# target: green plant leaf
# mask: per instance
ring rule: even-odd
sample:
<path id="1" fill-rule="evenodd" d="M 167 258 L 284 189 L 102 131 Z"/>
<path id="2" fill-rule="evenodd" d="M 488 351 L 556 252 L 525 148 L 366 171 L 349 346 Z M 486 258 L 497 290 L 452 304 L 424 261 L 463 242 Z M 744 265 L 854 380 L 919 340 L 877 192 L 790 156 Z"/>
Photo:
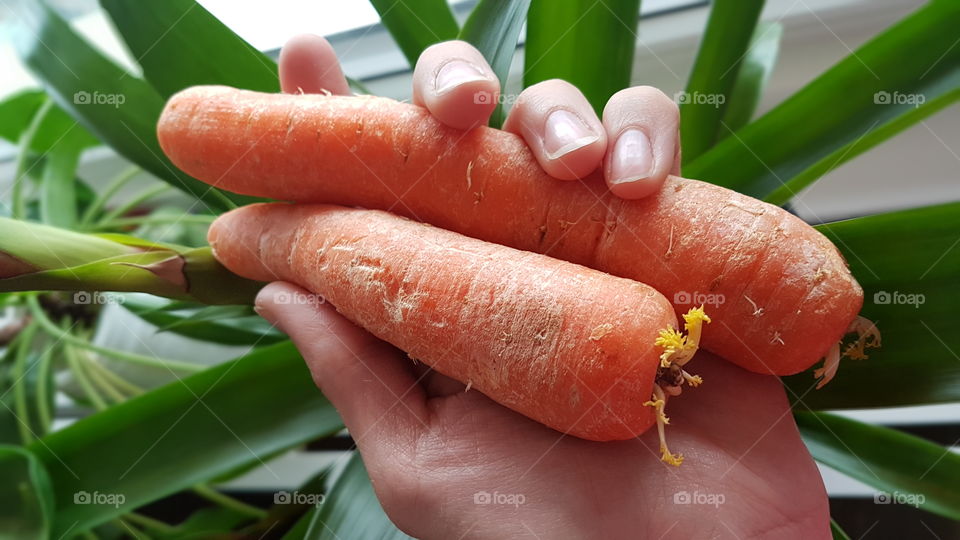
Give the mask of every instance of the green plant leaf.
<path id="1" fill-rule="evenodd" d="M 285 335 L 259 316 L 239 316 L 235 314 L 228 317 L 212 318 L 196 315 L 207 309 L 192 305 L 184 309 L 172 310 L 163 309 L 171 302 L 155 297 L 146 297 L 142 295 L 125 295 L 123 306 L 146 321 L 159 327 L 163 331 L 167 331 L 190 338 L 228 345 L 269 345 L 286 339 Z M 206 315 L 217 315 L 207 310 Z M 240 306 L 229 306 L 235 310 Z"/>
<path id="2" fill-rule="evenodd" d="M 166 0 L 162 2 L 143 2 L 139 0 L 100 0 L 101 5 L 111 18 L 132 54 L 143 68 L 144 77 L 164 98 L 191 85 L 220 84 L 264 92 L 279 92 L 279 84 L 276 63 L 238 36 L 194 0 Z"/>
<path id="3" fill-rule="evenodd" d="M 571 0 L 560 2 L 553 0 L 532 0 L 528 14 L 525 49 L 524 86 L 528 87 L 542 81 L 555 78 L 563 79 L 578 87 L 599 115 L 608 99 L 616 92 L 629 86 L 636 40 L 636 29 L 639 16 L 640 0 Z"/>
<path id="4" fill-rule="evenodd" d="M 41 183 L 40 200 L 41 216 L 44 223 L 63 228 L 72 228 L 76 223 L 78 215 L 77 194 L 75 178 L 75 174 L 82 149 L 72 145 L 60 145 L 51 150 L 48 154 L 44 168 Z"/>
<path id="5" fill-rule="evenodd" d="M 531 0 L 482 0 L 475 8 L 461 30 L 458 38 L 472 44 L 481 52 L 492 68 L 499 79 L 501 89 L 505 89 L 512 59 L 514 55 L 519 34 L 525 20 Z M 490 120 L 490 126 L 498 128 L 502 125 L 504 118 L 502 105 L 498 104 Z"/>
<path id="6" fill-rule="evenodd" d="M 75 119 L 119 153 L 170 184 L 191 194 L 213 208 L 223 209 L 253 199 L 232 194 L 225 194 L 180 172 L 164 157 L 156 137 L 156 123 L 164 104 L 163 98 L 144 81 L 127 73 L 103 55 L 70 28 L 68 24 L 42 2 L 20 1 L 11 8 L 20 24 L 15 26 L 14 45 L 23 62 L 46 87 L 50 96 Z"/>
<path id="7" fill-rule="evenodd" d="M 755 113 L 776 63 L 783 31 L 782 24 L 775 22 L 760 22 L 757 26 L 749 48 L 741 64 L 735 83 L 727 101 L 723 119 L 724 127 L 718 130 L 718 140 L 725 138 L 748 123 Z"/>
<path id="8" fill-rule="evenodd" d="M 50 534 L 53 509 L 53 493 L 48 476 L 43 466 L 34 454 L 20 447 L 0 444 L 0 476 L 3 480 L 0 484 L 0 539 L 27 540 L 31 539 L 46 540 Z"/>
<path id="9" fill-rule="evenodd" d="M 769 112 L 724 140 L 684 168 L 685 176 L 703 179 L 775 203 L 784 203 L 800 190 L 827 172 L 937 111 L 960 99 L 960 47 L 955 46 L 956 21 L 960 19 L 960 2 L 933 1 L 926 4 L 864 45 Z"/>
<path id="10" fill-rule="evenodd" d="M 831 532 L 833 540 L 850 540 L 850 538 L 835 520 L 831 518 L 830 524 L 831 526 Z"/>
<path id="11" fill-rule="evenodd" d="M 178 525 L 171 532 L 154 534 L 150 537 L 159 540 L 199 540 L 205 538 L 217 537 L 251 520 L 250 516 L 229 508 L 219 507 L 207 507 L 195 511 L 189 518 Z"/>
<path id="12" fill-rule="evenodd" d="M 446 0 L 369 0 L 381 17 L 381 22 L 387 29 L 407 59 L 411 67 L 415 66 L 417 60 L 422 50 L 435 43 L 456 39 L 459 27 Z"/>
<path id="13" fill-rule="evenodd" d="M 921 509 L 953 519 L 960 519 L 960 456 L 941 446 L 897 430 L 860 422 L 831 414 L 800 411 L 795 416 L 801 435 L 816 460 L 877 489 L 898 504 L 912 504 Z"/>
<path id="14" fill-rule="evenodd" d="M 46 99 L 46 94 L 41 90 L 24 90 L 6 97 L 0 103 L 0 137 L 12 143 L 17 143 L 22 133 L 28 126 L 39 108 Z"/>
<path id="15" fill-rule="evenodd" d="M 744 59 L 748 54 L 751 41 L 765 0 L 713 0 L 708 21 L 690 77 L 684 94 L 680 95 L 680 108 L 682 151 L 684 163 L 690 162 L 712 147 L 718 138 L 727 103 L 730 99 Z"/>
<path id="16" fill-rule="evenodd" d="M 960 202 L 890 213 L 817 226 L 840 249 L 864 291 L 863 316 L 875 322 L 883 337 L 882 347 L 866 350 L 870 357 L 865 360 L 842 359 L 837 376 L 821 390 L 809 391 L 814 379 L 809 371 L 784 379 L 795 400 L 800 395 L 804 405 L 814 409 L 882 407 L 960 401 L 960 333 L 956 328 L 956 306 L 960 304 L 960 289 L 957 285 L 960 274 Z"/>
<path id="17" fill-rule="evenodd" d="M 139 506 L 227 472 L 249 462 L 303 442 L 338 431 L 343 426 L 333 407 L 320 395 L 294 346 L 288 342 L 265 348 L 152 391 L 82 420 L 50 435 L 31 446 L 47 468 L 56 489 L 55 537 L 69 530 L 79 532 L 109 520 Z M 75 504 L 75 493 L 123 495 L 112 499 L 120 504 Z"/>
<path id="18" fill-rule="evenodd" d="M 312 539 L 332 540 L 349 537 L 355 538 L 404 539 L 410 538 L 398 529 L 385 514 L 375 494 L 368 475 L 358 452 L 354 452 L 345 468 L 335 481 L 324 503 L 313 515 L 313 519 L 305 538 Z"/>

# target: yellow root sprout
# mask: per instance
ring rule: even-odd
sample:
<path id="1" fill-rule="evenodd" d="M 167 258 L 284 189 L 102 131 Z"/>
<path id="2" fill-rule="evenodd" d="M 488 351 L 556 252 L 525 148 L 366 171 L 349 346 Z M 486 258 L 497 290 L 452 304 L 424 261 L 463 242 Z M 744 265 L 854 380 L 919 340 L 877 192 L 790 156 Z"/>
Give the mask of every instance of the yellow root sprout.
<path id="1" fill-rule="evenodd" d="M 683 455 L 671 453 L 666 443 L 665 426 L 669 424 L 669 419 L 665 413 L 667 395 L 679 395 L 684 383 L 694 387 L 699 386 L 703 381 L 700 376 L 692 374 L 681 368 L 691 360 L 699 347 L 703 322 L 712 322 L 701 307 L 692 309 L 683 316 L 686 335 L 671 327 L 661 330 L 654 344 L 664 348 L 660 358 L 660 364 L 651 400 L 643 403 L 656 409 L 657 428 L 660 444 L 661 459 L 670 465 L 679 466 L 683 460 Z"/>

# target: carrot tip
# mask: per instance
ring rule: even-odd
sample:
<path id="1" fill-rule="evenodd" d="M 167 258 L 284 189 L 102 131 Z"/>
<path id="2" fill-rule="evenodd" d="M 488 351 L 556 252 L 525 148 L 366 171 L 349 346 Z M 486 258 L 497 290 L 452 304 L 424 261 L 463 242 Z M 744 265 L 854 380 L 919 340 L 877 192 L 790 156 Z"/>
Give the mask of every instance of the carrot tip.
<path id="1" fill-rule="evenodd" d="M 881 335 L 875 324 L 862 316 L 858 316 L 849 326 L 846 333 L 857 333 L 857 338 L 846 346 L 841 354 L 840 348 L 843 343 L 843 339 L 831 347 L 825 358 L 823 367 L 814 370 L 814 377 L 820 380 L 815 389 L 820 389 L 832 380 L 838 369 L 841 358 L 845 357 L 855 360 L 868 359 L 865 348 L 879 348 L 881 344 Z"/>

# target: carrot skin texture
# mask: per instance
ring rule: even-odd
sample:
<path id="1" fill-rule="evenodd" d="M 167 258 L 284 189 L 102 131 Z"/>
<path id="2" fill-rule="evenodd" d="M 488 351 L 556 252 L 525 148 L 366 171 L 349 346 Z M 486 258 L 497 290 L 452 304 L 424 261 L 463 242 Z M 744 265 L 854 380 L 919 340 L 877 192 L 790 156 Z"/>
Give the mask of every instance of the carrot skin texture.
<path id="1" fill-rule="evenodd" d="M 590 440 L 622 440 L 640 435 L 655 422 L 654 409 L 644 404 L 652 394 L 661 348 L 653 345 L 660 329 L 677 323 L 671 304 L 660 294 L 646 285 L 552 258 L 470 238 L 384 212 L 323 205 L 291 205 L 278 203 L 247 206 L 224 215 L 210 228 L 209 239 L 218 260 L 238 275 L 263 281 L 280 279 L 295 282 L 325 298 L 348 319 L 444 374 L 464 382 L 502 404 L 559 431 Z"/>
<path id="2" fill-rule="evenodd" d="M 678 315 L 704 299 L 716 301 L 706 306 L 715 322 L 703 331 L 703 347 L 753 372 L 784 375 L 800 372 L 817 362 L 841 337 L 862 306 L 863 294 L 838 251 L 822 234 L 782 209 L 720 187 L 672 176 L 659 194 L 637 201 L 620 200 L 609 193 L 599 172 L 579 181 L 559 182 L 544 174 L 520 137 L 484 126 L 464 133 L 442 125 L 421 108 L 384 98 L 262 94 L 223 87 L 194 87 L 171 97 L 157 127 L 161 146 L 174 163 L 193 177 L 233 192 L 300 202 L 323 202 L 382 209 L 480 239 L 548 255 L 649 284 L 673 302 Z"/>

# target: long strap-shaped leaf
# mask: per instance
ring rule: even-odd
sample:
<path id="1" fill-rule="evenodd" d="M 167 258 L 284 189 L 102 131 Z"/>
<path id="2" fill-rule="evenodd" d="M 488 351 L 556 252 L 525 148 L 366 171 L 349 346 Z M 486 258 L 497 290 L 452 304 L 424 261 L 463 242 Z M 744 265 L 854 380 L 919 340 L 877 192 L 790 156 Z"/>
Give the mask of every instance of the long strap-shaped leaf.
<path id="1" fill-rule="evenodd" d="M 143 69 L 144 77 L 162 95 L 167 97 L 188 86 L 207 84 L 219 84 L 265 92 L 278 92 L 277 63 L 250 45 L 193 0 L 165 0 L 161 2 L 144 2 L 140 0 L 100 0 L 102 7 L 107 11 L 131 52 Z"/>
<path id="2" fill-rule="evenodd" d="M 420 53 L 429 46 L 438 42 L 455 39 L 459 31 L 459 27 L 446 0 L 369 0 L 380 15 L 382 24 L 386 27 L 406 57 L 411 67 L 415 65 Z"/>
<path id="3" fill-rule="evenodd" d="M 876 323 L 882 334 L 882 348 L 866 350 L 870 358 L 864 360 L 843 359 L 835 379 L 821 390 L 809 391 L 814 378 L 809 372 L 784 379 L 795 398 L 801 396 L 804 404 L 814 409 L 877 407 L 960 401 L 960 333 L 955 325 L 960 298 L 960 202 L 943 205 L 884 214 L 823 225 L 818 228 L 840 248 L 864 291 L 863 315 Z"/>
<path id="4" fill-rule="evenodd" d="M 878 498 L 889 497 L 888 503 L 910 504 L 931 512 L 954 519 L 960 519 L 960 456 L 939 445 L 896 430 L 857 421 L 826 413 L 805 412 L 794 413 L 802 437 L 816 460 L 879 490 Z"/>
<path id="5" fill-rule="evenodd" d="M 771 23 L 761 22 L 756 29 L 748 50 L 741 64 L 737 78 L 726 103 L 723 120 L 723 125 L 718 134 L 718 141 L 723 139 L 750 122 L 759 104 L 776 62 L 783 30 L 782 24 L 775 22 Z"/>
<path id="6" fill-rule="evenodd" d="M 163 99 L 143 80 L 130 75 L 104 56 L 71 29 L 67 23 L 42 2 L 21 1 L 16 3 L 13 12 L 17 18 L 15 46 L 20 56 L 36 77 L 43 81 L 49 93 L 60 106 L 85 127 L 124 156 L 160 178 L 200 199 L 213 208 L 225 209 L 231 206 L 230 199 L 236 202 L 251 201 L 249 197 L 225 194 L 180 172 L 164 156 L 156 139 L 156 123 L 163 105 Z"/>
<path id="7" fill-rule="evenodd" d="M 69 532 L 75 534 L 127 512 L 134 508 L 222 474 L 276 452 L 341 429 L 341 422 L 335 411 L 314 386 L 304 364 L 290 342 L 260 349 L 246 356 L 170 384 L 84 419 L 37 442 L 31 448 L 45 465 L 55 488 L 57 510 L 53 538 Z M 86 504 L 96 496 L 123 495 L 109 499 L 119 504 Z"/>
<path id="8" fill-rule="evenodd" d="M 680 107 L 681 119 L 682 155 L 685 162 L 689 162 L 711 148 L 717 139 L 723 117 L 743 61 L 747 53 L 765 0 L 714 0 L 706 29 Z"/>
<path id="9" fill-rule="evenodd" d="M 0 523 L 4 527 L 0 533 L 5 538 L 13 538 L 27 540 L 34 539 L 41 540 L 50 538 L 51 523 L 53 518 L 53 494 L 48 476 L 41 462 L 28 450 L 16 446 L 0 445 L 0 476 L 3 480 L 0 484 Z"/>
<path id="10" fill-rule="evenodd" d="M 782 203 L 828 171 L 960 98 L 960 48 L 956 42 L 956 29 L 960 21 L 960 2 L 935 0 L 922 7 L 860 48 L 771 111 L 726 139 L 684 169 L 685 176 L 707 180 L 774 203 Z"/>
<path id="11" fill-rule="evenodd" d="M 482 0 L 474 9 L 461 31 L 459 38 L 472 44 L 480 51 L 493 69 L 500 82 L 501 89 L 505 91 L 511 62 L 515 53 L 518 36 L 525 20 L 531 0 Z M 498 105 L 490 120 L 491 127 L 500 127 L 503 121 L 502 105 Z"/>
<path id="12" fill-rule="evenodd" d="M 368 475 L 359 453 L 355 452 L 326 497 L 326 501 L 315 514 L 305 538 L 311 539 L 334 540 L 346 538 L 409 539 L 407 535 L 403 533 L 389 520 L 376 497 Z"/>
<path id="13" fill-rule="evenodd" d="M 578 87 L 599 114 L 612 94 L 629 86 L 636 40 L 636 30 L 641 0 L 532 0 L 528 17 L 525 48 L 524 87 L 546 80 L 556 78 L 563 79 Z"/>

